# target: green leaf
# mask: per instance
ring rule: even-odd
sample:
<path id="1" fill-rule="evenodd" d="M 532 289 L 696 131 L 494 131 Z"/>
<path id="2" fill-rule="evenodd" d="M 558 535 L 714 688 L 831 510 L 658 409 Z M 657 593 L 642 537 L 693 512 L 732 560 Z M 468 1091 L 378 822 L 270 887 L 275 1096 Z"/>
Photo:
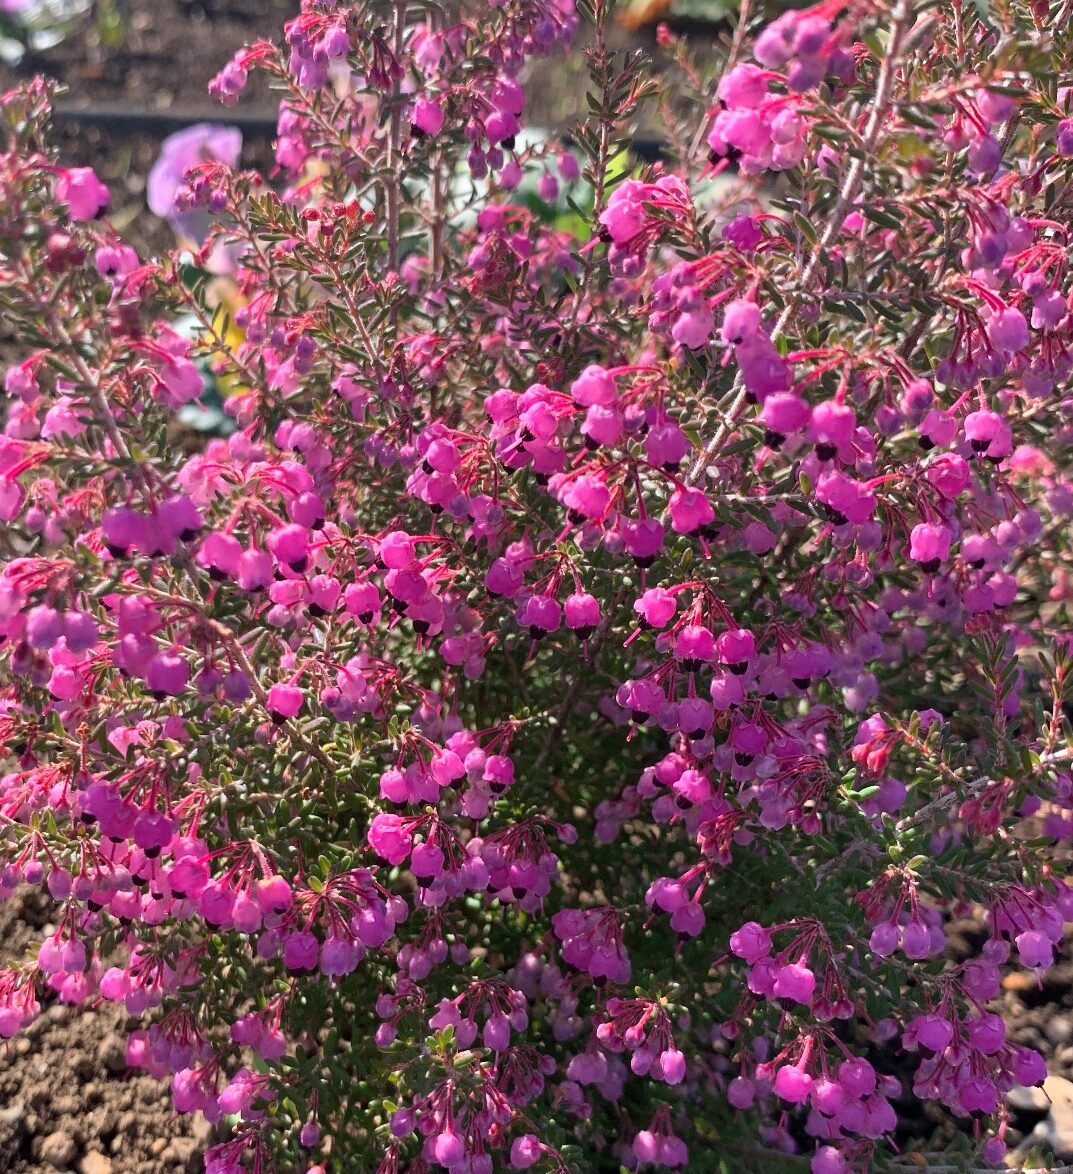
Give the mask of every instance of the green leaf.
<path id="1" fill-rule="evenodd" d="M 866 219 L 880 226 L 888 229 L 897 230 L 901 229 L 901 224 L 894 216 L 875 207 L 866 205 L 861 210 Z"/>
<path id="2" fill-rule="evenodd" d="M 795 211 L 792 218 L 795 225 L 800 233 L 811 245 L 818 245 L 818 236 L 815 230 L 809 221 L 802 213 Z"/>

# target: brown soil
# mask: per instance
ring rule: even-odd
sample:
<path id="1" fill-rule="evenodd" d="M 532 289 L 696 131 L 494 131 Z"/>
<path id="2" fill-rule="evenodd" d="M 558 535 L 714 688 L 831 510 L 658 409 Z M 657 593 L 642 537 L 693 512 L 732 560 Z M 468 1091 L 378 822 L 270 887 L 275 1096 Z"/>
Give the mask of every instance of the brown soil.
<path id="1" fill-rule="evenodd" d="M 130 1022 L 121 1009 L 106 1004 L 98 1008 L 65 1006 L 56 999 L 43 1005 L 42 1015 L 23 1033 L 0 1047 L 0 1169 L 8 1174 L 45 1174 L 59 1170 L 76 1170 L 83 1174 L 191 1174 L 202 1169 L 201 1153 L 211 1138 L 211 1128 L 201 1117 L 179 1116 L 172 1111 L 168 1084 L 128 1070 L 125 1060 L 126 1035 Z M 47 931 L 55 905 L 40 891 L 25 891 L 0 906 L 0 966 L 23 958 Z"/>

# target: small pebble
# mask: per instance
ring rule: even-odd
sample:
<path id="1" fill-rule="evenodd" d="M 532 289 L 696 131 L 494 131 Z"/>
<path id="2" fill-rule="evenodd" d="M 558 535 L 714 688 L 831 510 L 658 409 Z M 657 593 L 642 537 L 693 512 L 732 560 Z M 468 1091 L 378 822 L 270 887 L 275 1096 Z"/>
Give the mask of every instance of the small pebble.
<path id="1" fill-rule="evenodd" d="M 48 1135 L 42 1142 L 40 1154 L 42 1161 L 56 1169 L 64 1170 L 70 1167 L 77 1155 L 78 1149 L 76 1142 L 70 1135 L 61 1131 L 57 1131 Z"/>

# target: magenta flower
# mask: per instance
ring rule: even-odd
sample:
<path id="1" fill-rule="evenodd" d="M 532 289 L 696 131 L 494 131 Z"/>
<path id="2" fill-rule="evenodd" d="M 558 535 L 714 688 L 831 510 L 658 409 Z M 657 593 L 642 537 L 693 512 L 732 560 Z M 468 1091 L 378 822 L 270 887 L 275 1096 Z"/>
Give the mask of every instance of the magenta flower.
<path id="1" fill-rule="evenodd" d="M 816 977 L 809 968 L 799 962 L 779 967 L 776 972 L 773 992 L 776 998 L 787 999 L 804 1004 L 809 1004 L 812 1000 L 816 984 Z"/>
<path id="2" fill-rule="evenodd" d="M 434 136 L 438 134 L 444 123 L 445 113 L 441 103 L 428 98 L 421 97 L 415 102 L 411 116 L 411 122 L 414 134 L 422 136 Z"/>
<path id="3" fill-rule="evenodd" d="M 1067 158 L 1073 158 L 1073 119 L 1068 118 L 1060 122 L 1057 129 L 1057 147 L 1060 155 Z"/>
<path id="4" fill-rule="evenodd" d="M 951 534 L 948 527 L 940 523 L 920 523 L 913 527 L 910 536 L 910 557 L 921 565 L 921 569 L 933 574 L 948 556 L 951 543 Z"/>
<path id="5" fill-rule="evenodd" d="M 1024 316 L 1017 307 L 1007 306 L 994 313 L 987 323 L 987 331 L 988 339 L 995 348 L 1004 353 L 1009 354 L 1022 350 L 1029 345 L 1029 328 Z"/>
<path id="6" fill-rule="evenodd" d="M 812 1077 L 799 1066 L 785 1065 L 777 1073 L 772 1087 L 778 1097 L 790 1104 L 799 1104 L 807 1100 L 812 1084 Z"/>
<path id="7" fill-rule="evenodd" d="M 97 218 L 110 202 L 110 194 L 108 189 L 98 178 L 92 169 L 87 167 L 67 169 L 60 172 L 56 190 L 57 199 L 67 204 L 69 213 L 72 219 L 78 221 L 88 221 Z"/>
<path id="8" fill-rule="evenodd" d="M 281 723 L 297 716 L 303 707 L 304 695 L 302 690 L 296 686 L 289 684 L 276 684 L 269 688 L 266 699 L 266 707 L 269 711 L 274 722 Z"/>
<path id="9" fill-rule="evenodd" d="M 1037 969 L 1044 969 L 1052 966 L 1054 954 L 1052 943 L 1043 932 L 1037 929 L 1028 929 L 1017 935 L 1015 940 L 1021 964 L 1027 967 Z"/>

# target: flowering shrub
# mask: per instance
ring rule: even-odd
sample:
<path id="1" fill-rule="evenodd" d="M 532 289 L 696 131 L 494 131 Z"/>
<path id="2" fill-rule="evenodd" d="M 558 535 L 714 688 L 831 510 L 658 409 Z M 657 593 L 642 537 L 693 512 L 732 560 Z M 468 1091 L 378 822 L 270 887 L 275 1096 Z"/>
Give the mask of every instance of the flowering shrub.
<path id="1" fill-rule="evenodd" d="M 938 1102 L 987 1164 L 1003 1160 L 1006 1091 L 1044 1079 L 1043 1057 L 1008 1040 L 994 1004 L 1003 965 L 1045 970 L 1073 912 L 1063 861 L 1073 829 L 1068 702 L 1073 331 L 1068 275 L 1073 188 L 1069 4 L 824 3 L 736 39 L 714 78 L 664 35 L 676 66 L 664 81 L 608 51 L 604 0 L 507 0 L 466 6 L 454 25 L 431 3 L 307 0 L 279 49 L 261 42 L 240 53 L 211 86 L 229 104 L 259 68 L 282 90 L 276 181 L 232 170 L 209 149 L 168 199 L 171 214 L 213 220 L 198 257 L 225 252 L 241 295 L 226 322 L 196 257 L 141 258 L 107 226 L 108 192 L 90 171 L 61 167 L 47 148 L 48 90 L 39 84 L 3 97 L 0 167 L 0 300 L 25 354 L 5 372 L 9 404 L 0 453 L 3 817 L 2 894 L 42 884 L 56 901 L 55 932 L 0 978 L 0 1035 L 15 1035 L 48 999 L 121 1002 L 134 1018 L 127 1060 L 172 1083 L 175 1107 L 222 1123 L 205 1169 L 387 1171 L 754 1169 L 779 1150 L 826 1174 L 873 1168 L 898 1149 L 896 1102 Z M 521 148 L 526 62 L 564 50 L 587 41 L 591 112 L 570 149 Z M 204 361 L 232 381 L 235 434 L 190 455 L 169 440 L 170 413 L 200 395 Z M 667 160 L 642 170 L 614 166 L 643 104 L 658 102 L 668 134 Z M 528 171 L 590 213 L 582 241 L 512 194 Z M 990 930 L 979 957 L 944 962 L 945 915 L 975 910 Z M 198 317 L 193 342 L 168 327 L 168 314 Z"/>

